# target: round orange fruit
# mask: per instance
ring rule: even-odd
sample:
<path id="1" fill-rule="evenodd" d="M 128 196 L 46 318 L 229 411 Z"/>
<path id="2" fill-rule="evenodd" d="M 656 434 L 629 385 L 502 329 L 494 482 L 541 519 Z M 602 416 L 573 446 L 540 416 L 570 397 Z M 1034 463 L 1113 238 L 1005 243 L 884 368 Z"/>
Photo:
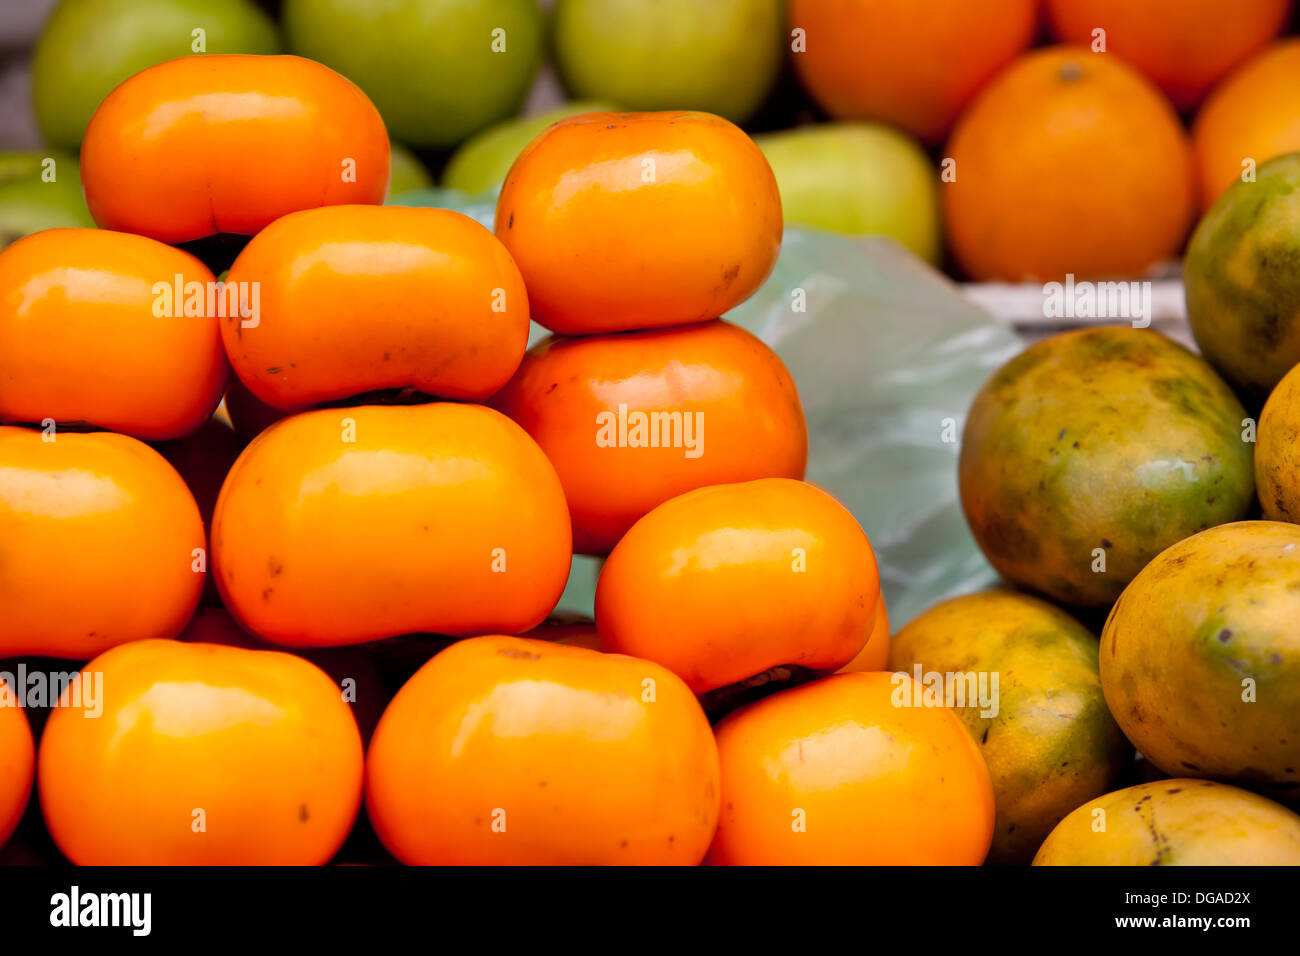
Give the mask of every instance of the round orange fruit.
<path id="1" fill-rule="evenodd" d="M 274 424 L 253 441 L 232 468 L 217 503 L 212 532 L 214 567 L 224 602 L 243 627 L 270 641 L 298 648 L 360 643 L 419 631 L 462 636 L 490 631 L 521 632 L 539 624 L 555 606 L 567 579 L 572 555 L 568 512 L 560 483 L 550 462 L 524 431 L 500 413 L 476 404 L 437 403 L 414 406 L 364 406 L 303 412 Z"/>
<path id="2" fill-rule="evenodd" d="M 75 707 L 68 691 L 50 716 L 41 739 L 38 770 L 41 805 L 52 837 L 70 860 L 81 865 L 306 865 L 326 863 L 346 838 L 360 805 L 364 757 L 357 725 L 332 680 L 315 665 L 287 653 L 149 639 L 114 648 L 87 664 L 82 680 L 93 677 L 94 690 Z"/>
<path id="3" fill-rule="evenodd" d="M 447 209 L 350 205 L 303 210 L 281 217 L 254 237 L 233 264 L 227 281 L 257 286 L 260 306 L 256 322 L 228 313 L 220 326 L 235 373 L 257 398 L 279 409 L 293 411 L 375 390 L 406 387 L 445 398 L 481 401 L 500 389 L 518 367 L 529 337 L 528 293 L 509 253 L 491 233 L 469 217 Z"/>
<path id="4" fill-rule="evenodd" d="M 196 502 L 180 476 L 155 450 L 134 439 L 113 433 L 47 433 L 13 427 L 0 427 L 0 541 L 11 560 L 5 560 L 0 600 L 0 657 L 32 654 L 86 660 L 117 644 L 149 638 L 171 638 L 180 632 L 193 613 L 203 588 L 207 560 L 203 524 Z"/>
<path id="5" fill-rule="evenodd" d="M 954 179 L 943 184 L 944 210 L 951 247 L 964 272 L 974 280 L 1062 280 L 1068 273 L 1082 279 L 1112 276 L 1131 277 L 1178 253 L 1193 214 L 1192 158 L 1187 136 L 1167 99 L 1144 77 L 1117 57 L 1068 46 L 1042 49 L 1020 59 L 989 84 L 960 119 L 945 151 Z"/>
<path id="6" fill-rule="evenodd" d="M 527 284 L 533 318 L 553 332 L 585 334 L 678 325 L 716 318 L 748 298 L 768 276 L 775 262 L 782 238 L 782 214 L 776 180 L 760 149 L 743 131 L 723 118 L 704 112 L 588 113 L 559 121 L 530 143 L 511 166 L 497 204 L 495 231 L 513 256 Z"/>
<path id="7" fill-rule="evenodd" d="M 504 636 L 484 636 L 458 642 L 433 658 L 397 693 L 376 730 L 367 759 L 367 807 L 378 836 L 401 861 L 416 864 L 593 865 L 610 864 L 697 864 L 712 838 L 718 815 L 718 757 L 711 729 L 697 701 L 681 681 L 654 663 L 555 643 Z"/>
<path id="8" fill-rule="evenodd" d="M 176 243 L 222 234 L 253 235 L 279 217 L 295 210 L 347 203 L 383 204 L 391 165 L 388 136 L 377 109 L 355 84 L 322 64 L 296 56 L 212 55 L 183 57 L 150 67 L 128 78 L 105 98 L 90 120 L 81 147 L 81 173 L 88 207 L 98 225 Z"/>
<path id="9" fill-rule="evenodd" d="M 32 733 L 24 710 L 18 698 L 20 689 L 0 679 L 0 846 L 4 845 L 19 823 L 27 806 L 34 777 L 35 751 Z"/>
<path id="10" fill-rule="evenodd" d="M 547 337 L 528 351 L 518 372 L 491 403 L 519 424 L 539 443 L 559 473 L 571 511 L 575 552 L 606 555 L 635 521 L 669 498 L 700 486 L 770 477 L 803 478 L 807 456 L 807 430 L 797 390 L 781 359 L 757 337 L 730 323 L 715 321 L 668 329 L 582 337 Z"/>
<path id="11" fill-rule="evenodd" d="M 914 693 L 919 687 L 909 676 L 881 673 L 839 674 L 778 693 L 730 714 L 715 728 L 722 774 L 722 810 L 707 862 L 724 865 L 977 865 L 983 862 L 993 835 L 994 805 L 990 776 L 976 745 L 952 711 L 943 706 L 916 706 Z"/>
<path id="12" fill-rule="evenodd" d="M 878 570 L 871 546 L 855 518 L 826 492 L 798 480 L 774 478 L 702 488 L 669 500 L 640 519 L 614 549 L 600 572 L 594 604 L 602 649 L 656 661 L 679 676 L 699 695 L 782 668 L 788 678 L 832 672 L 852 660 L 869 639 L 879 592 Z"/>

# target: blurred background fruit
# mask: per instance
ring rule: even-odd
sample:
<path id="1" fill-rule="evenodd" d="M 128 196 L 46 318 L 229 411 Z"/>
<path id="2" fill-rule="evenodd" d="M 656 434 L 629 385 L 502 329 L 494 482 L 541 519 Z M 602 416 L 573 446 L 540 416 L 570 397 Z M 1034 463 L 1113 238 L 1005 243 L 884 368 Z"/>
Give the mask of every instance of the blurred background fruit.
<path id="1" fill-rule="evenodd" d="M 475 135 L 461 145 L 451 157 L 443 171 L 442 183 L 444 187 L 476 195 L 502 183 L 519 153 L 534 139 L 558 120 L 582 113 L 614 111 L 615 106 L 599 101 L 569 101 L 556 108 L 532 115 L 507 119 Z"/>
<path id="2" fill-rule="evenodd" d="M 784 43 L 781 0 L 556 0 L 552 24 L 552 42 L 558 70 L 567 88 L 576 97 L 609 101 L 624 109 L 644 111 L 682 109 L 710 111 L 738 123 L 745 123 L 766 98 L 780 70 Z"/>
<path id="3" fill-rule="evenodd" d="M 788 225 L 809 226 L 852 235 L 882 235 L 892 237 L 925 260 L 937 266 L 940 256 L 938 175 L 929 158 L 913 138 L 891 127 L 876 123 L 834 123 L 806 126 L 754 137 L 774 170 L 780 192 L 784 222 Z"/>
<path id="4" fill-rule="evenodd" d="M 82 190 L 79 166 L 75 158 L 58 150 L 34 150 L 17 152 L 0 152 L 0 249 L 19 238 L 44 229 L 70 227 L 93 228 L 95 224 L 86 205 Z"/>
<path id="5" fill-rule="evenodd" d="M 941 141 L 964 106 L 995 74 L 1031 44 L 1037 25 L 1037 0 L 875 0 L 789 0 L 788 28 L 805 32 L 806 50 L 791 53 L 796 71 L 813 98 L 835 119 L 868 119 L 890 123 L 931 144 Z"/>
<path id="6" fill-rule="evenodd" d="M 535 0 L 285 0 L 282 22 L 291 51 L 327 64 L 357 83 L 377 105 L 393 138 L 410 146 L 448 147 L 520 109 L 540 62 L 543 49 L 543 16 Z"/>
<path id="7" fill-rule="evenodd" d="M 955 164 L 955 179 L 943 186 L 948 237 L 957 260 L 971 279 L 1061 280 L 1067 272 L 1085 278 L 1137 274 L 1178 253 L 1193 213 L 1192 161 L 1187 137 L 1172 107 L 1153 85 L 1121 60 L 1079 47 L 1053 47 L 1026 55 L 992 81 L 958 123 L 945 153 Z"/>
<path id="8" fill-rule="evenodd" d="M 280 41 L 274 21 L 251 0 L 61 0 L 41 33 L 31 69 L 36 118 L 47 142 L 76 152 L 93 111 L 110 91 L 125 79 L 148 66 L 198 52 L 266 54 L 280 52 Z M 203 29 L 202 50 L 196 50 L 195 29 Z"/>
<path id="9" fill-rule="evenodd" d="M 434 182 L 432 175 L 416 155 L 406 148 L 394 143 L 390 147 L 390 173 L 387 198 L 391 199 L 405 193 L 432 187 Z"/>
<path id="10" fill-rule="evenodd" d="M 1300 149 L 1300 38 L 1291 38 L 1269 46 L 1236 69 L 1212 92 L 1197 115 L 1192 130 L 1201 207 L 1207 210 L 1219 195 L 1235 181 L 1242 179 L 1248 165 L 1255 168 L 1275 156 Z"/>
<path id="11" fill-rule="evenodd" d="M 1257 407 L 1275 385 L 1300 359 L 1300 274 L 1295 265 L 1300 256 L 1300 153 L 1289 153 L 1260 165 L 1254 181 L 1232 183 L 1203 218 L 1191 238 L 1183 265 L 1187 316 L 1198 347 L 1210 362 Z"/>
<path id="12" fill-rule="evenodd" d="M 1160 0 L 1046 0 L 1054 36 L 1065 42 L 1090 46 L 1100 39 L 1093 31 L 1104 30 L 1104 52 L 1121 56 L 1160 87 L 1180 111 L 1194 108 L 1218 80 L 1277 36 L 1285 26 L 1291 10 L 1291 0 Z"/>

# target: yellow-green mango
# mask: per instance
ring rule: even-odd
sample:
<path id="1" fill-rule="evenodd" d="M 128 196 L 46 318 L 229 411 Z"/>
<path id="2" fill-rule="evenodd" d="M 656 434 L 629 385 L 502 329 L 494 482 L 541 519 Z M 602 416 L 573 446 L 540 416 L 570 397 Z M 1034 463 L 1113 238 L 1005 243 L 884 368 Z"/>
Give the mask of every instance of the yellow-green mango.
<path id="1" fill-rule="evenodd" d="M 1273 521 L 1245 521 L 1213 528 L 1178 543 L 1161 553 L 1135 578 L 1112 609 L 1103 630 L 1100 647 L 1100 673 L 1107 702 L 1122 730 L 1147 759 L 1169 774 L 1212 778 L 1259 787 L 1287 801 L 1300 798 L 1300 526 Z"/>
<path id="2" fill-rule="evenodd" d="M 985 713 L 977 701 L 953 708 L 982 751 L 992 779 L 996 807 L 995 830 L 988 863 L 1027 864 L 1048 832 L 1077 805 L 1106 791 L 1134 755 L 1106 707 L 1098 674 L 1096 637 L 1068 614 L 1034 596 L 998 589 L 945 600 L 914 619 L 892 639 L 889 669 L 914 675 L 918 664 L 923 673 L 988 674 L 987 685 L 992 690 L 992 674 L 997 674 L 997 714 Z"/>
<path id="3" fill-rule="evenodd" d="M 1038 342 L 1005 364 L 982 388 L 971 407 L 963 433 L 959 470 L 961 501 L 974 537 L 993 566 L 1009 581 L 1078 607 L 1110 605 L 1141 568 L 1164 548 L 1203 529 L 1246 517 L 1253 501 L 1252 429 L 1236 396 L 1206 362 L 1154 330 L 1125 327 L 1096 327 L 1063 333 Z"/>
<path id="4" fill-rule="evenodd" d="M 1177 778 L 1132 786 L 1086 802 L 1066 817 L 1044 841 L 1033 861 L 1034 866 L 1239 866 L 1300 865 L 1300 816 L 1264 797 L 1239 788 L 1206 780 Z"/>

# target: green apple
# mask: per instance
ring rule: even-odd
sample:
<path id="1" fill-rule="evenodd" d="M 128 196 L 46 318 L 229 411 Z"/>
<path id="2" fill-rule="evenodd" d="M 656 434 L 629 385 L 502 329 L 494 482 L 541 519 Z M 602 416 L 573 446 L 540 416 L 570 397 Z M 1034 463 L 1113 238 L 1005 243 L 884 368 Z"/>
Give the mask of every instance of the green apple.
<path id="1" fill-rule="evenodd" d="M 427 169 L 411 151 L 395 143 L 391 147 L 390 177 L 388 189 L 388 197 L 395 197 L 407 192 L 429 188 L 434 185 L 433 177 Z"/>
<path id="2" fill-rule="evenodd" d="M 66 227 L 96 227 L 83 198 L 77 159 L 58 151 L 0 152 L 0 248 L 31 233 L 46 229 Z"/>
<path id="3" fill-rule="evenodd" d="M 352 79 L 370 96 L 382 115 L 392 138 L 413 146 L 443 147 L 456 145 L 475 132 L 519 111 L 543 56 L 543 16 L 535 0 L 286 0 L 282 15 L 288 41 L 293 52 L 320 61 Z"/>
<path id="4" fill-rule="evenodd" d="M 443 187 L 476 195 L 501 184 L 517 156 L 530 142 L 555 122 L 573 115 L 614 110 L 612 105 L 595 101 L 571 101 L 552 110 L 538 114 L 506 120 L 472 137 L 453 154 L 443 173 Z"/>
<path id="5" fill-rule="evenodd" d="M 35 49 L 32 67 L 33 98 L 37 123 L 47 143 L 77 151 L 88 122 L 98 105 L 115 87 L 130 76 L 157 63 L 195 53 L 278 53 L 281 47 L 273 20 L 251 0 L 61 0 L 45 25 Z"/>
<path id="6" fill-rule="evenodd" d="M 573 96 L 608 100 L 627 110 L 693 109 L 715 113 L 741 124 L 764 102 L 778 74 L 784 51 L 784 9 L 781 0 L 557 0 L 553 16 L 553 46 L 559 72 Z"/>
<path id="7" fill-rule="evenodd" d="M 940 244 L 937 173 L 918 142 L 891 127 L 870 122 L 845 122 L 808 126 L 754 137 L 767 158 L 777 179 L 786 225 L 810 226 L 851 235 L 881 235 L 893 237 L 917 255 L 935 265 L 940 257 Z"/>

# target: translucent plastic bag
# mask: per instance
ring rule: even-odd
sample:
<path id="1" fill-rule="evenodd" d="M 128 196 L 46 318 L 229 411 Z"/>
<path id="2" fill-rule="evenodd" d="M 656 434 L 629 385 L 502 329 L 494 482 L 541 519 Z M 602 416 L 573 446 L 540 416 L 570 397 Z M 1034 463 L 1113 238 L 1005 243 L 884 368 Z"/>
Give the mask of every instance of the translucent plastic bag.
<path id="1" fill-rule="evenodd" d="M 889 239 L 855 239 L 793 227 L 786 230 L 781 254 L 772 275 L 753 297 L 725 317 L 767 340 L 787 364 L 799 389 L 809 426 L 810 454 L 807 479 L 831 492 L 854 513 L 870 538 L 879 561 L 885 598 L 894 630 L 938 600 L 994 583 L 997 575 L 980 554 L 964 521 L 957 495 L 956 461 L 964 418 L 975 393 L 996 368 L 1024 347 L 1017 335 L 967 300 L 953 283 Z M 590 616 L 598 561 L 578 557 L 558 610 Z M 402 204 L 453 207 L 492 227 L 492 200 L 469 201 L 460 193 L 435 190 L 400 197 Z M 534 325 L 532 342 L 546 333 Z"/>

